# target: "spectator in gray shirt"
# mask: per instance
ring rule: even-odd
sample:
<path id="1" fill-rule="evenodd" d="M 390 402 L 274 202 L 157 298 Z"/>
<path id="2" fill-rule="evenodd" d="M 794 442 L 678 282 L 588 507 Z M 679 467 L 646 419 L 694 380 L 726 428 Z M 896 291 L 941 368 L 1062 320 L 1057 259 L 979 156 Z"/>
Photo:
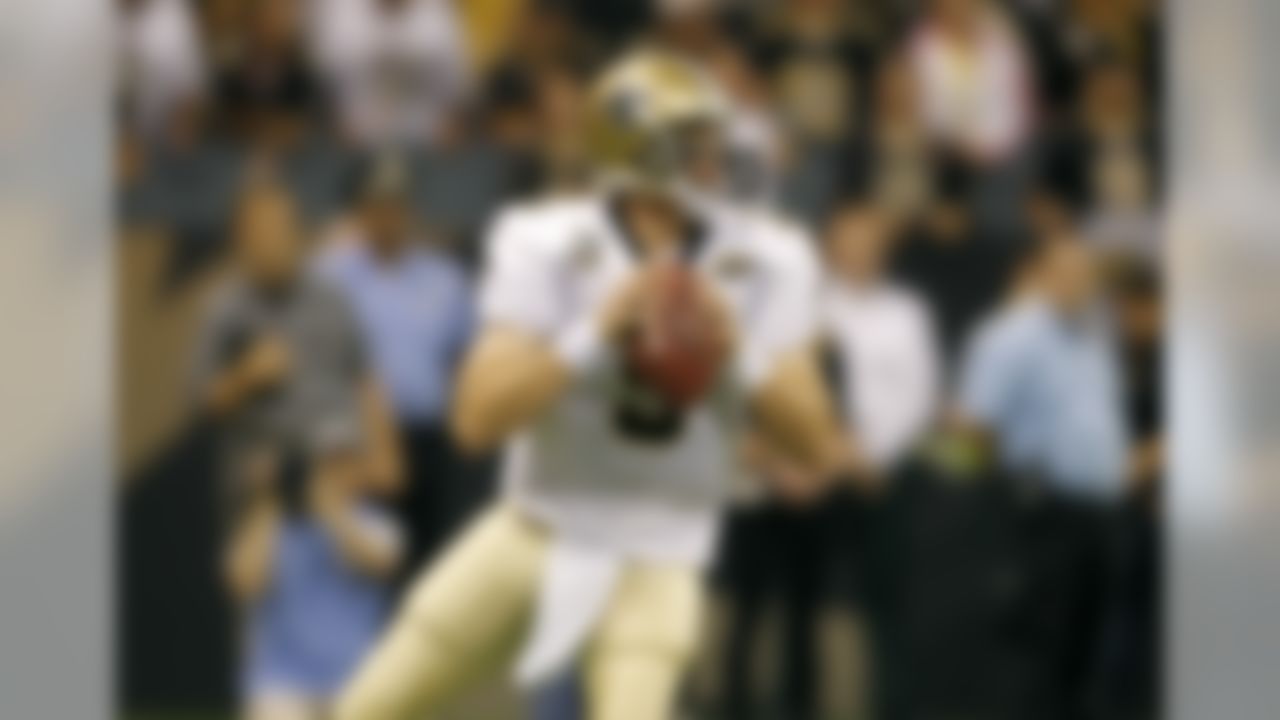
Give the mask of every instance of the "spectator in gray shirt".
<path id="1" fill-rule="evenodd" d="M 196 383 L 202 408 L 217 421 L 224 443 L 224 457 L 233 468 L 249 453 L 266 449 L 284 458 L 299 459 L 305 468 L 307 450 L 337 427 L 359 439 L 363 470 L 369 485 L 390 492 L 398 482 L 399 462 L 386 404 L 368 367 L 358 327 L 342 295 L 303 270 L 301 234 L 294 201 L 282 187 L 259 182 L 245 190 L 234 221 L 234 269 L 216 295 L 204 322 L 196 357 Z"/>

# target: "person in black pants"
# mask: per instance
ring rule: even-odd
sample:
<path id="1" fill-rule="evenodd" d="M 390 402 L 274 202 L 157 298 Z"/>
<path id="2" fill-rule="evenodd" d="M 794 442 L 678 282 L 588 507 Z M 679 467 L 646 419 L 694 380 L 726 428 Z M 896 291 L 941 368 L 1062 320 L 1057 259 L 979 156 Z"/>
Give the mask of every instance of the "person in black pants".
<path id="1" fill-rule="evenodd" d="M 1017 542 L 1026 572 L 1025 635 L 1032 665 L 1039 671 L 1029 694 L 1027 716 L 1042 720 L 1105 717 L 1115 703 L 1106 686 L 1107 657 L 1115 630 L 1119 571 L 1118 520 L 1128 484 L 1129 436 L 1122 400 L 1123 374 L 1118 366 L 1119 345 L 1101 303 L 1105 302 L 1096 260 L 1088 246 L 1073 238 L 1046 240 L 1035 259 L 1034 288 L 986 324 L 970 345 L 961 378 L 956 424 L 1012 483 L 1023 519 Z"/>
<path id="2" fill-rule="evenodd" d="M 722 575 L 732 603 L 722 665 L 725 717 L 743 720 L 759 717 L 784 717 L 790 720 L 810 720 L 817 717 L 819 691 L 818 620 L 832 544 L 830 537 L 831 506 L 826 504 L 804 507 L 769 498 L 758 504 L 739 508 L 733 513 L 728 526 Z M 778 713 L 761 711 L 775 706 L 756 695 L 753 670 L 766 611 L 776 599 L 782 611 Z"/>

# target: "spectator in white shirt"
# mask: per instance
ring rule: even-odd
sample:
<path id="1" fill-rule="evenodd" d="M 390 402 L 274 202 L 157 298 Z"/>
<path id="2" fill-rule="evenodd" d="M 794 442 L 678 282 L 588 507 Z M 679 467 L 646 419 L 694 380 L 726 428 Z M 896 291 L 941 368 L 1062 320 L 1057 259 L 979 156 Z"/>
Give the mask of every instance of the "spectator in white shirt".
<path id="1" fill-rule="evenodd" d="M 367 144 L 418 143 L 430 140 L 447 129 L 469 86 L 470 70 L 464 33 L 452 0 L 318 0 L 315 7 L 314 53 L 336 99 L 340 122 L 351 139 Z"/>
<path id="2" fill-rule="evenodd" d="M 871 205 L 852 203 L 838 209 L 829 223 L 826 242 L 828 275 L 822 306 L 824 330 L 839 371 L 836 383 L 847 423 L 872 465 L 883 470 L 902 457 L 931 425 L 938 397 L 939 362 L 928 305 L 912 291 L 886 278 L 886 261 L 891 242 L 891 226 L 886 214 Z"/>
<path id="3" fill-rule="evenodd" d="M 117 7 L 117 58 L 121 98 L 138 128 L 151 133 L 159 132 L 167 125 L 172 112 L 198 98 L 203 91 L 204 73 L 200 45 L 191 11 L 191 3 L 180 0 L 119 0 Z"/>
<path id="4" fill-rule="evenodd" d="M 926 123 L 934 136 L 973 161 L 984 164 L 1001 162 L 1021 146 L 1031 128 L 1031 68 L 1017 31 L 988 0 L 933 0 L 927 15 L 912 37 L 909 53 L 918 81 Z"/>

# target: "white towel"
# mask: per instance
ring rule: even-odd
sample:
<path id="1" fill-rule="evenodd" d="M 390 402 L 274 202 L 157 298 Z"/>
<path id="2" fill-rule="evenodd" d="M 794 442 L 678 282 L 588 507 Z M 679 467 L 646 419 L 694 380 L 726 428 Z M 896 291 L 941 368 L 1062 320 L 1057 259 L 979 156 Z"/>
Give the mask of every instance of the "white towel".
<path id="1" fill-rule="evenodd" d="M 556 540 L 551 547 L 539 590 L 533 625 L 516 664 L 515 680 L 522 687 L 531 688 L 557 677 L 564 671 L 598 622 L 613 594 L 613 590 L 620 575 L 622 560 L 616 553 Z"/>

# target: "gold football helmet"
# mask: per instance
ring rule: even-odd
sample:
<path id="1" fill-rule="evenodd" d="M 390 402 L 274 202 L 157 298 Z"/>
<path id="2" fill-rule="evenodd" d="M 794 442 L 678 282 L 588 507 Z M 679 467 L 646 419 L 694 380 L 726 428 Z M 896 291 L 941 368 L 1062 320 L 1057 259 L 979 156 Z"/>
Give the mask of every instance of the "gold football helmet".
<path id="1" fill-rule="evenodd" d="M 699 67 L 680 56 L 654 49 L 643 49 L 626 56 L 605 71 L 593 89 L 589 102 L 587 130 L 587 148 L 600 180 L 606 187 L 636 187 L 667 192 L 679 192 L 683 186 L 713 183 L 721 127 L 727 116 L 726 101 L 717 83 Z"/>

